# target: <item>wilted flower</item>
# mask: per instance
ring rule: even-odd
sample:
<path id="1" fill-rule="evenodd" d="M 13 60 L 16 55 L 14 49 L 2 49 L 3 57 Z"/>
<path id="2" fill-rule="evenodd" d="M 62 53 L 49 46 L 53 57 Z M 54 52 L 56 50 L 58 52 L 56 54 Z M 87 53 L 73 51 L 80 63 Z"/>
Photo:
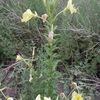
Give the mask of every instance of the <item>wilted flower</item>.
<path id="1" fill-rule="evenodd" d="M 59 97 L 60 95 L 60 98 L 64 99 L 62 98 L 66 98 L 65 93 L 61 92 L 63 93 L 60 93 Z"/>
<path id="2" fill-rule="evenodd" d="M 8 100 L 15 100 L 11 97 L 10 97 L 8 98 L 6 99 Z"/>
<path id="3" fill-rule="evenodd" d="M 47 14 L 43 14 L 41 18 L 43 19 L 43 24 L 45 22 L 48 16 Z"/>
<path id="4" fill-rule="evenodd" d="M 52 42 L 54 33 L 55 32 L 51 31 L 49 32 L 49 36 L 48 36 L 50 41 Z"/>
<path id="5" fill-rule="evenodd" d="M 65 95 L 62 91 L 62 93 L 59 94 L 61 95 L 59 95 L 62 99 L 67 97 Z"/>
<path id="6" fill-rule="evenodd" d="M 40 93 L 36 98 L 36 100 L 41 100 L 41 98 Z"/>
<path id="7" fill-rule="evenodd" d="M 26 12 L 24 12 L 22 16 L 23 18 L 22 17 L 21 22 L 25 22 L 29 21 L 32 17 L 37 17 L 37 15 L 36 11 L 34 15 L 29 8 L 28 10 L 27 8 Z"/>
<path id="8" fill-rule="evenodd" d="M 71 14 L 76 13 L 78 11 L 74 8 L 74 4 L 72 4 L 72 0 L 69 0 L 67 6 L 64 10 L 65 13 L 66 10 L 70 10 Z"/>
<path id="9" fill-rule="evenodd" d="M 81 87 L 77 85 L 78 84 L 74 82 L 73 81 L 71 85 L 76 87 L 78 89 L 83 89 Z"/>
<path id="10" fill-rule="evenodd" d="M 32 75 L 30 73 L 30 77 L 29 82 L 31 83 L 33 79 Z"/>
<path id="11" fill-rule="evenodd" d="M 73 82 L 72 81 L 72 86 L 77 86 L 77 83 Z"/>
<path id="12" fill-rule="evenodd" d="M 22 61 L 23 58 L 19 55 L 17 55 L 16 59 L 16 63 L 18 61 Z"/>
<path id="13" fill-rule="evenodd" d="M 83 99 L 80 94 L 79 94 L 74 91 L 72 94 L 72 99 L 70 100 L 83 100 Z"/>
<path id="14" fill-rule="evenodd" d="M 51 100 L 50 96 L 49 98 L 45 97 L 44 97 L 44 100 Z"/>

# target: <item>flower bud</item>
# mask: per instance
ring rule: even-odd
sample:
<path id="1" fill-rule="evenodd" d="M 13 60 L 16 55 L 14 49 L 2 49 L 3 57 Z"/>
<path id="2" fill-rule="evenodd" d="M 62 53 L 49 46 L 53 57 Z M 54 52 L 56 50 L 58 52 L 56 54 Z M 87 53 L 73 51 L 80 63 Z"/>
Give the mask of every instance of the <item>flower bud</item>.
<path id="1" fill-rule="evenodd" d="M 30 77 L 29 82 L 31 83 L 33 79 L 32 75 L 30 73 Z"/>
<path id="2" fill-rule="evenodd" d="M 46 0 L 43 0 L 44 5 L 46 5 Z"/>
<path id="3" fill-rule="evenodd" d="M 52 42 L 54 33 L 52 32 L 54 31 L 50 31 L 49 33 L 49 37 L 48 35 L 50 42 Z"/>
<path id="4" fill-rule="evenodd" d="M 33 48 L 32 56 L 34 59 L 35 52 L 35 48 Z"/>

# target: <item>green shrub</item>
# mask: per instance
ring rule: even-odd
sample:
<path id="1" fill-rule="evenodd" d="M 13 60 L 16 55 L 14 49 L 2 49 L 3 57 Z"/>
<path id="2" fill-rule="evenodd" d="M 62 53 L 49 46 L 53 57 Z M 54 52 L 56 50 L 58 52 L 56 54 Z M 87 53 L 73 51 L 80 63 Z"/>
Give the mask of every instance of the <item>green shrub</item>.
<path id="1" fill-rule="evenodd" d="M 33 45 L 36 44 L 36 46 L 39 46 L 41 42 L 42 34 L 40 31 L 39 27 L 41 27 L 42 30 L 42 21 L 35 19 L 37 20 L 33 20 L 26 24 L 21 23 L 21 20 L 22 14 L 25 10 L 29 8 L 33 10 L 34 11 L 36 10 L 40 14 L 44 12 L 45 11 L 41 0 L 38 0 L 38 3 L 37 0 L 34 0 L 34 2 L 31 0 L 24 0 L 20 1 L 16 0 L 11 1 L 11 0 L 4 1 L 0 0 L 0 39 L 1 45 L 0 43 L 0 48 L 3 48 L 0 51 L 1 55 L 2 55 L 0 59 L 1 59 L 1 62 L 3 62 L 5 58 L 6 59 L 5 61 L 9 59 L 7 58 L 13 59 L 16 54 L 21 53 L 22 53 L 22 52 L 27 54 L 28 55 L 30 54 L 29 51 L 25 50 L 25 48 L 29 48 L 27 49 L 31 50 Z"/>
<path id="2" fill-rule="evenodd" d="M 83 79 L 87 79 L 87 78 L 91 79 L 96 76 L 100 77 L 97 73 L 100 73 L 98 69 L 99 69 L 100 62 L 99 60 L 100 56 L 99 43 L 99 35 L 100 29 L 99 20 L 100 22 L 99 13 L 99 0 L 84 0 L 78 1 L 80 0 L 74 0 L 76 6 L 77 4 L 77 14 L 70 15 L 69 11 L 64 15 L 60 15 L 56 21 L 56 25 L 58 26 L 55 32 L 56 34 L 60 36 L 57 37 L 57 42 L 56 46 L 60 48 L 56 50 L 53 52 L 61 55 L 58 57 L 61 61 L 57 66 L 57 70 L 61 72 L 65 80 L 61 81 L 64 85 L 64 91 L 65 93 L 67 89 L 68 90 L 67 95 L 72 88 L 69 88 L 69 84 L 73 81 L 75 81 L 84 88 L 85 86 L 86 88 L 82 91 L 86 93 L 89 92 L 88 95 L 93 97 L 94 99 L 95 95 L 92 93 L 97 90 L 94 88 L 90 88 L 91 84 L 87 84 L 92 82 L 90 81 L 83 81 Z M 39 15 L 40 15 L 44 14 L 46 10 L 45 10 L 41 0 L 34 0 L 34 2 L 31 0 L 27 0 L 17 1 L 16 3 L 16 0 L 10 1 L 11 0 L 4 1 L 0 0 L 0 12 L 1 17 L 0 19 L 1 23 L 0 24 L 1 28 L 0 35 L 0 42 L 1 42 L 0 46 L 1 50 L 0 49 L 1 59 L 2 63 L 5 59 L 10 58 L 14 58 L 16 54 L 20 53 L 24 55 L 29 59 L 33 46 L 37 47 L 36 48 L 36 58 L 39 59 L 34 62 L 35 68 L 36 73 L 32 76 L 36 77 L 34 78 L 34 82 L 32 84 L 27 81 L 25 81 L 29 79 L 29 74 L 30 70 L 26 68 L 24 69 L 25 66 L 26 65 L 20 65 L 19 69 L 15 69 L 15 76 L 20 75 L 16 73 L 18 72 L 21 67 L 25 70 L 20 73 L 21 77 L 15 82 L 21 81 L 20 84 L 23 87 L 17 87 L 21 96 L 24 100 L 33 99 L 40 93 L 44 96 L 47 94 L 47 96 L 49 96 L 47 92 L 48 91 L 48 87 L 46 83 L 48 78 L 48 68 L 45 62 L 49 57 L 50 59 L 50 55 L 47 55 L 48 51 L 48 49 L 44 49 L 46 41 L 45 39 L 44 41 L 44 32 L 47 31 L 45 26 L 40 19 L 36 19 L 32 20 L 27 23 L 21 23 L 20 20 L 23 12 L 24 12 L 29 8 L 33 11 L 37 11 Z M 56 15 L 59 11 L 65 7 L 66 0 L 61 1 L 61 0 L 58 1 L 60 2 L 57 2 L 54 15 Z M 40 77 L 41 75 L 42 73 L 45 77 Z M 59 76 L 60 77 L 59 73 L 55 73 Z M 92 84 L 95 85 L 96 83 Z M 41 86 L 40 84 L 41 81 Z"/>
<path id="3" fill-rule="evenodd" d="M 61 38 L 58 40 L 60 41 L 59 48 L 60 49 L 59 54 L 61 54 L 61 58 L 59 59 L 62 59 L 63 63 L 60 64 L 59 69 L 65 73 L 65 76 L 69 77 L 69 81 L 67 80 L 68 85 L 70 81 L 75 81 L 79 82 L 79 80 L 86 78 L 86 79 L 88 78 L 93 79 L 91 78 L 95 77 L 94 81 L 97 78 L 94 76 L 100 77 L 100 75 L 97 73 L 100 73 L 98 69 L 99 69 L 99 67 L 100 61 L 99 63 L 100 52 L 99 48 L 100 48 L 99 44 L 100 38 L 99 39 L 100 27 L 99 29 L 100 25 L 99 23 L 100 21 L 99 15 L 100 17 L 99 4 L 99 0 L 84 0 L 78 1 L 76 0 L 72 2 L 76 2 L 77 6 L 77 10 L 78 10 L 77 14 L 73 15 L 69 15 L 69 13 L 67 13 L 64 17 L 63 15 L 59 17 L 59 18 L 57 21 L 57 25 L 59 25 L 57 32 L 60 34 L 61 34 Z M 96 97 L 92 93 L 93 91 L 97 91 L 92 88 L 90 89 L 91 88 L 87 89 L 87 90 L 92 97 Z M 64 6 L 65 0 L 63 4 L 63 2 L 60 2 L 61 8 Z M 84 85 L 88 88 L 90 86 Z M 67 18 L 68 15 L 68 20 L 66 20 Z M 85 84 L 85 83 L 86 82 L 82 83 Z M 86 91 L 85 88 L 84 91 Z M 63 69 L 60 68 L 62 67 Z M 95 82 L 94 85 L 96 84 Z M 100 95 L 99 93 L 98 95 Z"/>

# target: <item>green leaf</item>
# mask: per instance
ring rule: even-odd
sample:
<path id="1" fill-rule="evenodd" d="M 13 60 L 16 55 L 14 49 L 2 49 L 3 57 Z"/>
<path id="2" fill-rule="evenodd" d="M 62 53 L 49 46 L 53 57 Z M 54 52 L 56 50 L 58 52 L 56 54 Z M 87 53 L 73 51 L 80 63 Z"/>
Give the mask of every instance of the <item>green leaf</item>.
<path id="1" fill-rule="evenodd" d="M 45 49 L 48 55 L 51 55 L 50 50 L 50 48 L 46 47 L 45 48 Z"/>
<path id="2" fill-rule="evenodd" d="M 55 53 L 54 55 L 53 53 L 53 58 L 59 58 L 61 56 L 59 54 Z"/>
<path id="3" fill-rule="evenodd" d="M 51 65 L 50 60 L 51 59 L 47 60 L 46 59 L 45 63 L 48 67 L 49 66 Z"/>
<path id="4" fill-rule="evenodd" d="M 53 61 L 53 69 L 54 71 L 57 66 L 57 64 L 62 60 L 57 60 Z"/>
<path id="5" fill-rule="evenodd" d="M 53 51 L 59 49 L 57 46 L 54 46 L 52 47 Z"/>
<path id="6" fill-rule="evenodd" d="M 100 55 L 99 55 L 96 57 L 96 60 L 99 64 L 100 62 Z"/>

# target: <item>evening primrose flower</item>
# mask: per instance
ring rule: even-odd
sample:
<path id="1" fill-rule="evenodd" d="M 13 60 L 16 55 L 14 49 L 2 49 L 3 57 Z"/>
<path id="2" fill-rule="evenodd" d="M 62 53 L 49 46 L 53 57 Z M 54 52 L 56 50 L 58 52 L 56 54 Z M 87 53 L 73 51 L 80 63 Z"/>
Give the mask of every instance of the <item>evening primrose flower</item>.
<path id="1" fill-rule="evenodd" d="M 44 97 L 44 100 L 51 100 L 50 96 L 49 98 L 45 97 Z"/>
<path id="2" fill-rule="evenodd" d="M 36 98 L 36 100 L 41 100 L 41 98 L 40 93 Z"/>
<path id="3" fill-rule="evenodd" d="M 70 10 L 71 14 L 76 13 L 78 11 L 74 8 L 74 4 L 72 4 L 72 0 L 69 0 L 67 6 L 64 10 L 64 12 L 68 10 Z"/>
<path id="4" fill-rule="evenodd" d="M 21 61 L 24 59 L 18 54 L 16 58 L 16 62 Z"/>
<path id="5" fill-rule="evenodd" d="M 72 94 L 72 99 L 70 100 L 83 100 L 83 99 L 80 94 L 79 94 L 74 91 Z"/>
<path id="6" fill-rule="evenodd" d="M 11 97 L 10 97 L 8 98 L 6 99 L 8 100 L 15 100 Z"/>
<path id="7" fill-rule="evenodd" d="M 23 18 L 22 17 L 21 22 L 25 22 L 29 21 L 32 17 L 37 17 L 37 15 L 36 11 L 34 15 L 29 8 L 28 10 L 27 8 L 26 12 L 24 12 L 22 16 Z"/>
<path id="8" fill-rule="evenodd" d="M 39 94 L 36 98 L 36 100 L 41 100 L 41 95 Z M 44 97 L 44 100 L 51 100 L 50 96 L 49 98 L 45 97 Z"/>
<path id="9" fill-rule="evenodd" d="M 45 23 L 48 16 L 47 14 L 43 14 L 41 18 L 42 18 L 43 22 L 44 23 Z"/>

